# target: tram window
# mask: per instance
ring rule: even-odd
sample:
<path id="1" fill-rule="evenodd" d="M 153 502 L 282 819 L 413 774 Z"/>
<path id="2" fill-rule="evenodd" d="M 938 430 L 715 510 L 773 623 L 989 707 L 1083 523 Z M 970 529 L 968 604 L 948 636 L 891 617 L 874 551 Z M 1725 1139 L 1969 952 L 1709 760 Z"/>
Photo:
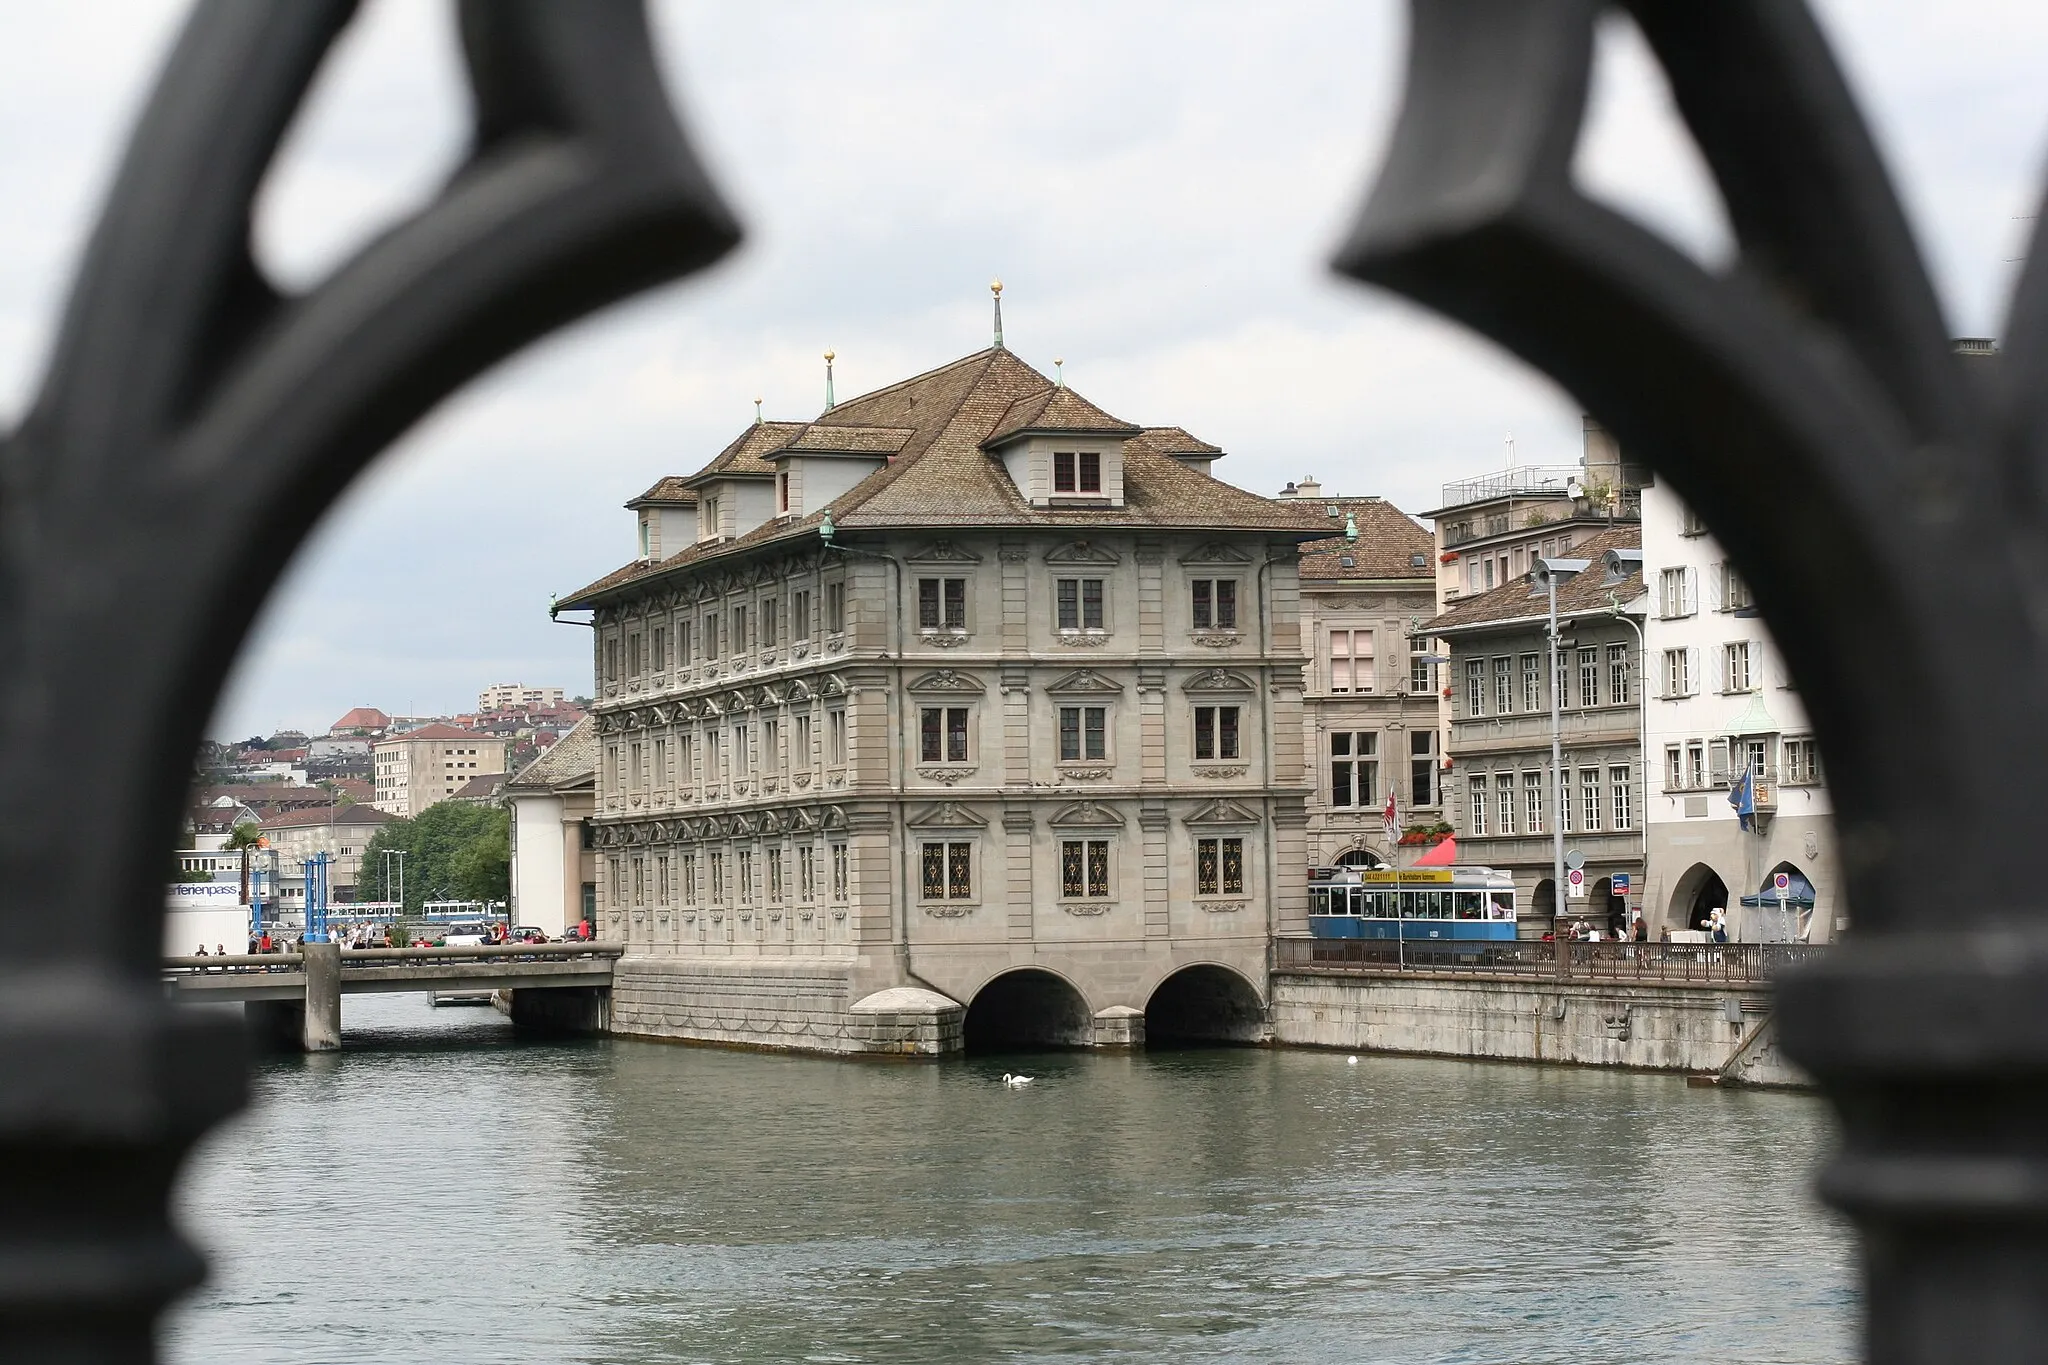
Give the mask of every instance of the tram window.
<path id="1" fill-rule="evenodd" d="M 1329 889 L 1320 887 L 1310 889 L 1310 914 L 1324 915 L 1329 913 Z"/>
<path id="2" fill-rule="evenodd" d="M 1495 919 L 1510 919 L 1514 918 L 1512 892 L 1493 892 L 1491 896 L 1491 917 Z"/>
<path id="3" fill-rule="evenodd" d="M 1478 891 L 1460 891 L 1454 893 L 1457 919 L 1464 920 L 1476 920 L 1483 917 L 1481 906 L 1481 896 Z"/>

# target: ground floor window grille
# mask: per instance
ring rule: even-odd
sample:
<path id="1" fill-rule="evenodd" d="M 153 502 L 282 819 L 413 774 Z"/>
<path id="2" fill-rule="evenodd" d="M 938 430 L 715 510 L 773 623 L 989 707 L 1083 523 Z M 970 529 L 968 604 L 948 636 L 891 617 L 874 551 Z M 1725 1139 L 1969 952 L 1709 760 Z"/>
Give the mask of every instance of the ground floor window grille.
<path id="1" fill-rule="evenodd" d="M 780 845 L 764 850 L 767 870 L 768 898 L 771 903 L 780 904 L 784 899 L 784 878 L 783 853 Z"/>
<path id="2" fill-rule="evenodd" d="M 1061 843 L 1062 898 L 1071 899 L 1107 898 L 1110 894 L 1109 845 L 1107 840 L 1066 840 Z"/>
<path id="3" fill-rule="evenodd" d="M 609 860 L 611 904 L 615 906 L 623 904 L 625 899 L 625 874 L 622 860 L 616 857 Z"/>
<path id="4" fill-rule="evenodd" d="M 754 899 L 755 883 L 752 851 L 748 849 L 741 849 L 736 851 L 736 885 L 738 904 L 752 904 Z"/>
<path id="5" fill-rule="evenodd" d="M 708 866 L 711 902 L 715 905 L 723 904 L 725 900 L 724 871 L 724 860 L 722 851 L 713 851 L 708 856 Z"/>
<path id="6" fill-rule="evenodd" d="M 845 902 L 848 898 L 849 877 L 848 862 L 848 846 L 843 843 L 835 843 L 830 846 L 831 857 L 832 897 L 835 902 Z"/>
<path id="7" fill-rule="evenodd" d="M 644 859 L 636 857 L 631 860 L 633 903 L 637 907 L 645 904 L 645 868 Z"/>
<path id="8" fill-rule="evenodd" d="M 1244 893 L 1243 854 L 1243 839 L 1238 837 L 1223 838 L 1205 838 L 1197 840 L 1197 890 L 1200 895 L 1236 895 Z"/>
<path id="9" fill-rule="evenodd" d="M 798 879 L 799 899 L 804 904 L 814 903 L 816 896 L 816 864 L 814 847 L 806 845 L 798 848 Z"/>
<path id="10" fill-rule="evenodd" d="M 656 904 L 665 906 L 671 903 L 670 861 L 667 855 L 658 855 L 656 859 Z"/>
<path id="11" fill-rule="evenodd" d="M 681 874 L 684 905 L 693 906 L 698 904 L 697 858 L 696 854 L 683 854 L 681 861 Z"/>
<path id="12" fill-rule="evenodd" d="M 972 899 L 972 843 L 968 841 L 931 841 L 921 845 L 921 897 L 927 901 Z"/>

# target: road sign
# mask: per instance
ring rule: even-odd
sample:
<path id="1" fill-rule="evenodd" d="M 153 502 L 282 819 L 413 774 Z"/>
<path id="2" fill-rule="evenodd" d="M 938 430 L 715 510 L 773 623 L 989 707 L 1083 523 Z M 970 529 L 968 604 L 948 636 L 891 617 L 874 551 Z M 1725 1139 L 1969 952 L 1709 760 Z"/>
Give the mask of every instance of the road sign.
<path id="1" fill-rule="evenodd" d="M 1780 871 L 1774 875 L 1773 884 L 1776 891 L 1782 893 L 1789 891 L 1790 887 L 1790 874 Z"/>
<path id="2" fill-rule="evenodd" d="M 1587 892 L 1584 869 L 1575 867 L 1567 871 L 1566 878 L 1568 896 L 1575 898 L 1584 898 Z"/>
<path id="3" fill-rule="evenodd" d="M 1612 890 L 1616 895 L 1626 894 L 1631 888 L 1631 874 L 1615 874 L 1611 880 Z"/>
<path id="4" fill-rule="evenodd" d="M 1583 868 L 1585 860 L 1583 855 L 1578 849 L 1569 849 L 1564 856 L 1564 863 L 1567 868 L 1576 870 Z"/>

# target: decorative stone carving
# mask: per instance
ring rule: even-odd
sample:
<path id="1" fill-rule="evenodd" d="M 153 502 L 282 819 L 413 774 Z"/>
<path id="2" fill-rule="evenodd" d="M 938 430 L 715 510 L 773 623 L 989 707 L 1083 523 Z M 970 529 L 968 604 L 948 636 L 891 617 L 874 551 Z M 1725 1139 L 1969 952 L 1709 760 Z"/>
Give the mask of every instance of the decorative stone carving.
<path id="1" fill-rule="evenodd" d="M 959 767 L 920 767 L 916 769 L 917 776 L 926 780 L 935 781 L 950 786 L 959 782 L 977 771 L 976 767 Z"/>
<path id="2" fill-rule="evenodd" d="M 1183 690 L 1187 692 L 1212 692 L 1247 693 L 1257 690 L 1249 676 L 1234 670 L 1219 668 L 1199 670 L 1184 681 Z"/>
<path id="3" fill-rule="evenodd" d="M 1198 902 L 1207 913 L 1230 913 L 1244 910 L 1249 904 L 1248 900 L 1242 899 L 1223 900 L 1219 899 L 1203 899 Z"/>
<path id="4" fill-rule="evenodd" d="M 1192 565 L 1251 564 L 1252 557 L 1235 546 L 1221 542 L 1209 542 L 1180 557 L 1180 563 Z"/>
<path id="5" fill-rule="evenodd" d="M 1052 694 L 1088 693 L 1103 694 L 1120 693 L 1123 689 L 1121 685 L 1108 677 L 1089 669 L 1082 669 L 1067 674 L 1046 686 L 1045 691 Z"/>
<path id="6" fill-rule="evenodd" d="M 1197 764 L 1192 768 L 1195 775 L 1202 778 L 1212 780 L 1232 780 L 1244 777 L 1248 771 L 1248 765 L 1220 766 Z"/>
<path id="7" fill-rule="evenodd" d="M 1078 781 L 1098 781 L 1107 779 L 1114 774 L 1114 766 L 1106 765 L 1059 765 L 1057 771 L 1063 779 Z"/>
<path id="8" fill-rule="evenodd" d="M 950 540 L 942 539 L 930 543 L 915 553 L 906 556 L 907 562 L 920 563 L 972 564 L 981 562 L 981 556 L 960 547 Z"/>
<path id="9" fill-rule="evenodd" d="M 1241 643 L 1241 635 L 1234 632 L 1201 632 L 1192 634 L 1188 637 L 1192 643 L 1202 647 L 1221 648 L 1233 647 Z"/>
<path id="10" fill-rule="evenodd" d="M 1114 908 L 1114 904 L 1106 900 L 1063 901 L 1060 906 L 1066 913 L 1077 916 L 1090 917 L 1104 915 Z"/>
<path id="11" fill-rule="evenodd" d="M 1052 564 L 1114 565 L 1120 562 L 1120 557 L 1114 550 L 1086 540 L 1078 540 L 1047 551 L 1044 557 L 1046 563 Z"/>
<path id="12" fill-rule="evenodd" d="M 1060 631 L 1054 636 L 1057 643 L 1065 647 L 1086 648 L 1099 647 L 1107 643 L 1109 636 L 1104 632 Z"/>
<path id="13" fill-rule="evenodd" d="M 942 629 L 920 629 L 919 640 L 922 644 L 937 648 L 951 648 L 961 646 L 970 642 L 971 637 L 968 632 Z"/>
<path id="14" fill-rule="evenodd" d="M 1258 811 L 1226 798 L 1212 801 L 1183 817 L 1183 823 L 1190 826 L 1254 826 L 1262 822 Z"/>
<path id="15" fill-rule="evenodd" d="M 792 776 L 792 785 L 799 789 L 806 788 L 810 785 L 812 779 L 810 773 L 800 771 Z"/>
<path id="16" fill-rule="evenodd" d="M 906 685 L 906 690 L 913 693 L 941 693 L 971 695 L 985 695 L 986 685 L 973 674 L 952 669 L 939 669 L 921 675 Z"/>
<path id="17" fill-rule="evenodd" d="M 936 902 L 928 904 L 923 907 L 926 914 L 938 918 L 952 919 L 966 917 L 974 907 L 969 904 L 958 902 Z"/>
<path id="18" fill-rule="evenodd" d="M 1057 828 L 1078 827 L 1122 827 L 1124 818 L 1116 810 L 1092 800 L 1085 800 L 1068 804 L 1053 815 L 1048 822 L 1050 826 Z"/>
<path id="19" fill-rule="evenodd" d="M 905 823 L 912 827 L 985 828 L 988 822 L 969 807 L 949 800 L 928 806 L 907 818 Z"/>

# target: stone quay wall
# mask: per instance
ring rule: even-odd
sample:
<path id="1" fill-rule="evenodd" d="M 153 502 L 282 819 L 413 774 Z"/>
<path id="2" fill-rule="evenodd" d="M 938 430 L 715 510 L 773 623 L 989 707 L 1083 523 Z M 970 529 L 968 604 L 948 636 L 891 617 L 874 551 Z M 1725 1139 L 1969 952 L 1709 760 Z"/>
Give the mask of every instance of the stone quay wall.
<path id="1" fill-rule="evenodd" d="M 1422 973 L 1339 975 L 1281 972 L 1273 977 L 1271 1015 L 1276 1043 L 1352 1050 L 1659 1070 L 1708 1075 L 1730 1083 L 1802 1087 L 1811 1084 L 1777 1049 L 1772 994 L 1768 985 L 1711 987 L 1434 976 Z"/>
<path id="2" fill-rule="evenodd" d="M 625 956 L 615 965 L 610 1006 L 610 1032 L 623 1036 L 827 1054 L 933 1056 L 959 1053 L 964 1010 L 956 1002 L 930 991 L 898 987 L 856 997 L 857 965 L 846 960 L 713 960 L 652 956 Z"/>

